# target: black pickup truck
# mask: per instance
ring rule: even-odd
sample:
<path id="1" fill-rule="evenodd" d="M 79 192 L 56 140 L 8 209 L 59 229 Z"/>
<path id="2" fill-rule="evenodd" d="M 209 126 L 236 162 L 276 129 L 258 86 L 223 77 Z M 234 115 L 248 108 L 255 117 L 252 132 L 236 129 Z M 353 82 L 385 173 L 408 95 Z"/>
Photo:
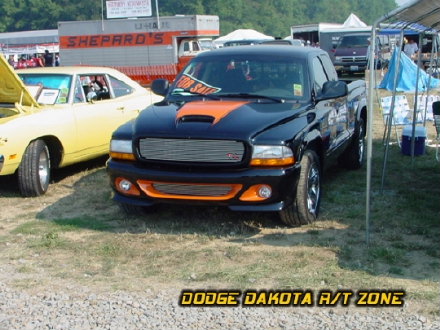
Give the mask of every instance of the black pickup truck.
<path id="1" fill-rule="evenodd" d="M 107 164 L 107 170 L 114 193 L 114 199 L 128 212 L 146 209 L 160 203 L 181 203 L 189 205 L 224 205 L 232 210 L 278 212 L 283 223 L 294 226 L 309 223 L 317 219 L 320 202 L 323 169 L 335 160 L 349 169 L 362 166 L 366 120 L 365 82 L 361 80 L 349 84 L 338 80 L 336 72 L 327 53 L 319 49 L 278 45 L 256 45 L 224 48 L 203 53 L 194 58 L 176 78 L 172 84 L 160 79 L 153 82 L 152 88 L 155 93 L 164 96 L 164 100 L 143 110 L 136 119 L 118 128 L 112 136 L 110 158 Z"/>

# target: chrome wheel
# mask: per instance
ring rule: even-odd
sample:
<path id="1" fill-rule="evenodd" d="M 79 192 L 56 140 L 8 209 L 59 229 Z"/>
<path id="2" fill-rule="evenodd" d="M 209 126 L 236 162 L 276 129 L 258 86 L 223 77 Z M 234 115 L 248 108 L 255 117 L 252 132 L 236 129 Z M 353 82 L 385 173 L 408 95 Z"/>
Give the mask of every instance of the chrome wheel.
<path id="1" fill-rule="evenodd" d="M 362 163 L 364 156 L 364 128 L 362 123 L 361 122 L 359 129 L 358 145 L 359 155 L 358 154 L 359 158 L 358 159 L 359 163 Z"/>
<path id="2" fill-rule="evenodd" d="M 42 150 L 39 157 L 38 172 L 41 187 L 44 187 L 48 185 L 49 177 L 50 165 L 48 155 L 46 151 L 47 150 Z"/>
<path id="3" fill-rule="evenodd" d="M 313 165 L 315 166 L 310 167 L 308 175 L 307 185 L 308 189 L 307 196 L 307 203 L 308 211 L 316 216 L 318 204 L 320 196 L 320 173 L 316 166 L 316 164 Z"/>

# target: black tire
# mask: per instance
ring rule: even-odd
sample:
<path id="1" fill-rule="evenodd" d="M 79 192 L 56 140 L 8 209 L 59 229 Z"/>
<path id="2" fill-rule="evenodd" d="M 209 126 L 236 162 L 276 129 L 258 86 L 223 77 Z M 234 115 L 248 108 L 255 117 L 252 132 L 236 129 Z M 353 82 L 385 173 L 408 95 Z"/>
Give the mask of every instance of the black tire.
<path id="1" fill-rule="evenodd" d="M 51 168 L 50 161 L 50 156 L 48 148 L 46 144 L 43 140 L 35 140 L 30 143 L 26 149 L 18 169 L 18 183 L 21 194 L 25 197 L 33 197 L 42 195 L 47 192 L 50 180 L 50 172 Z"/>
<path id="2" fill-rule="evenodd" d="M 339 160 L 341 165 L 349 169 L 358 169 L 362 167 L 364 161 L 365 143 L 365 126 L 364 122 L 362 118 L 360 118 L 357 123 L 354 136 L 352 141 L 349 146 L 344 152 L 341 156 Z"/>
<path id="3" fill-rule="evenodd" d="M 311 150 L 307 150 L 302 157 L 300 173 L 295 195 L 291 204 L 281 211 L 279 213 L 281 221 L 287 225 L 292 226 L 298 226 L 311 223 L 316 220 L 318 215 L 321 196 L 321 170 L 319 158 L 315 152 Z"/>

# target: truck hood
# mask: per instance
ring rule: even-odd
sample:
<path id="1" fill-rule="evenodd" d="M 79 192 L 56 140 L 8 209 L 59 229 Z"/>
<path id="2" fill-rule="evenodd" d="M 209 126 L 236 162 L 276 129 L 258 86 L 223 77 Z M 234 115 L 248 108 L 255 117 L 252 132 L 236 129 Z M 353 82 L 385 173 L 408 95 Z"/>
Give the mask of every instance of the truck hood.
<path id="1" fill-rule="evenodd" d="M 13 104 L 17 103 L 22 106 L 31 106 L 39 107 L 38 103 L 34 98 L 29 92 L 26 87 L 18 76 L 11 67 L 3 56 L 0 56 L 0 103 L 9 104 Z"/>
<path id="2" fill-rule="evenodd" d="M 260 102 L 245 100 L 213 101 L 192 101 L 180 106 L 176 104 L 156 104 L 141 112 L 134 125 L 134 138 L 151 137 L 174 138 L 195 138 L 249 140 L 272 127 L 277 126 L 297 116 L 307 105 L 296 103 L 278 103 L 270 101 Z"/>

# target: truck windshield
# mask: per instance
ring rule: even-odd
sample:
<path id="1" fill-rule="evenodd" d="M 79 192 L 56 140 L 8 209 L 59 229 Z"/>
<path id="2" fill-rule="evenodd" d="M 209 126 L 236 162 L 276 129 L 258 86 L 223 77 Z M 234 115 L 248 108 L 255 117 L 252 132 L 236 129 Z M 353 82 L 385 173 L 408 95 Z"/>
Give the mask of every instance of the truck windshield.
<path id="1" fill-rule="evenodd" d="M 237 57 L 233 58 L 222 56 L 207 56 L 194 59 L 177 78 L 170 95 L 195 96 L 202 94 L 220 97 L 246 96 L 250 98 L 259 96 L 267 98 L 281 98 L 287 100 L 306 101 L 310 96 L 307 75 L 306 64 L 303 60 L 284 57 L 279 58 L 259 56 Z"/>
<path id="2" fill-rule="evenodd" d="M 346 36 L 342 37 L 339 44 L 337 48 L 364 48 L 368 47 L 369 43 L 368 44 L 369 35 L 360 35 L 356 36 Z"/>

